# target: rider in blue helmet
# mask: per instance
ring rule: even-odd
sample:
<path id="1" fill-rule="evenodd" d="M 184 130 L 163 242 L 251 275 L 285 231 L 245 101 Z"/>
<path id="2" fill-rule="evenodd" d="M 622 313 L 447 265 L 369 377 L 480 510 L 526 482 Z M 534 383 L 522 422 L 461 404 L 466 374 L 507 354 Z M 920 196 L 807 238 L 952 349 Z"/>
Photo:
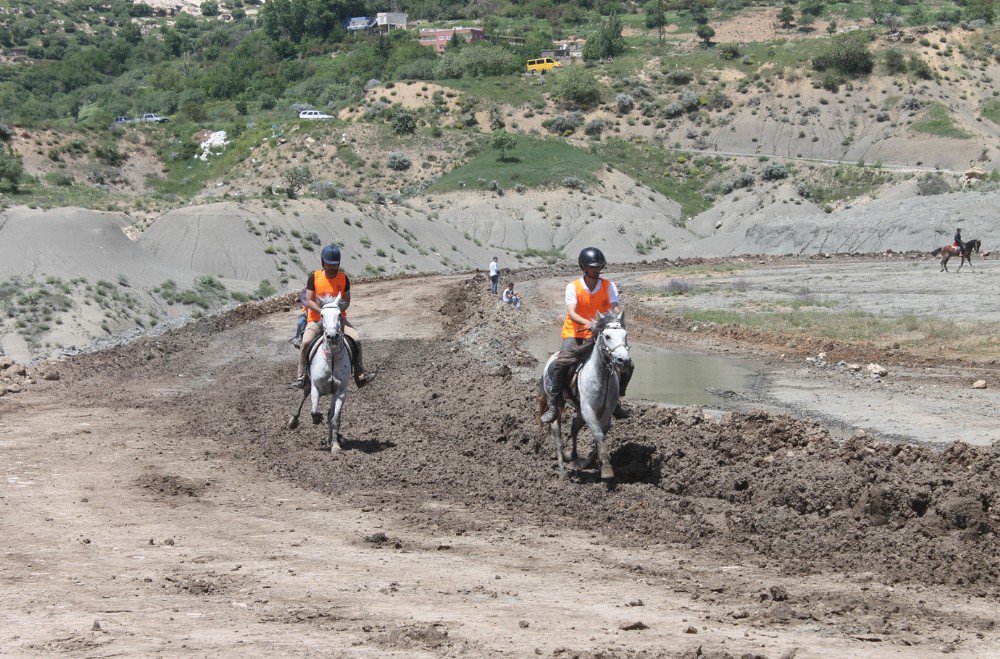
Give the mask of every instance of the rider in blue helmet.
<path id="1" fill-rule="evenodd" d="M 307 280 L 304 303 L 307 316 L 307 324 L 303 333 L 297 377 L 290 386 L 301 389 L 305 388 L 310 347 L 313 339 L 322 333 L 319 298 L 340 296 L 345 305 L 342 314 L 344 335 L 352 345 L 354 378 L 359 388 L 371 381 L 375 374 L 366 372 L 363 366 L 361 345 L 358 332 L 347 319 L 347 309 L 351 300 L 350 282 L 346 274 L 340 271 L 341 257 L 341 249 L 336 244 L 325 245 L 321 253 L 321 262 L 322 268 L 311 273 Z"/>

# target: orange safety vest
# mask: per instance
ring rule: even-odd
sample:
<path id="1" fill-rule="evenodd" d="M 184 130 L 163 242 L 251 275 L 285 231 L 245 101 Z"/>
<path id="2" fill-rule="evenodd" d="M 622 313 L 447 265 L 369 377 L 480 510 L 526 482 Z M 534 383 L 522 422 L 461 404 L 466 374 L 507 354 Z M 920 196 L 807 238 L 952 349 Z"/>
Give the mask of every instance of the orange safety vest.
<path id="1" fill-rule="evenodd" d="M 595 292 L 591 293 L 587 288 L 582 277 L 573 282 L 576 294 L 576 305 L 575 312 L 583 318 L 592 319 L 596 318 L 598 312 L 606 313 L 611 310 L 610 291 L 610 283 L 603 278 L 599 279 L 598 286 Z M 561 338 L 576 338 L 589 339 L 591 335 L 590 329 L 576 322 L 567 314 L 562 331 Z"/>
<path id="2" fill-rule="evenodd" d="M 323 296 L 335 297 L 339 294 L 343 294 L 347 284 L 347 279 L 345 274 L 341 270 L 332 280 L 327 277 L 324 270 L 321 269 L 313 272 L 314 287 L 314 291 L 317 301 Z M 307 322 L 319 322 L 321 319 L 320 315 L 313 309 L 307 307 Z M 341 313 L 341 318 L 347 319 L 346 310 Z"/>

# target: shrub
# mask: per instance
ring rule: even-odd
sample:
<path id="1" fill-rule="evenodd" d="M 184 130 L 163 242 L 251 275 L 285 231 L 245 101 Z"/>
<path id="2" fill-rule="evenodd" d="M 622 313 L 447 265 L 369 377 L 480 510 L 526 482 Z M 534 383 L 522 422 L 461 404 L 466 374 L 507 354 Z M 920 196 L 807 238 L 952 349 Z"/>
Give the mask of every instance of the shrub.
<path id="1" fill-rule="evenodd" d="M 788 174 L 786 166 L 780 163 L 768 163 L 763 169 L 761 173 L 762 178 L 767 181 L 777 180 L 787 178 Z"/>
<path id="2" fill-rule="evenodd" d="M 868 47 L 869 36 L 859 31 L 855 31 L 833 37 L 828 45 L 819 52 L 812 60 L 814 68 L 818 71 L 834 70 L 848 76 L 855 77 L 871 73 L 874 66 L 873 56 Z"/>
<path id="3" fill-rule="evenodd" d="M 394 132 L 399 135 L 408 134 L 413 134 L 416 130 L 416 120 L 412 113 L 406 110 L 399 110 L 392 119 L 392 127 Z"/>
<path id="4" fill-rule="evenodd" d="M 693 73 L 690 71 L 671 71 L 665 76 L 668 83 L 678 86 L 689 84 L 693 79 Z"/>
<path id="5" fill-rule="evenodd" d="M 389 154 L 387 161 L 387 165 L 390 169 L 398 171 L 405 171 L 411 167 L 411 161 L 404 153 L 396 151 Z"/>
<path id="6" fill-rule="evenodd" d="M 883 55 L 883 59 L 887 72 L 893 75 L 903 73 L 907 70 L 906 58 L 903 52 L 897 48 L 889 48 Z"/>
<path id="7" fill-rule="evenodd" d="M 634 98 L 630 94 L 620 93 L 616 95 L 615 100 L 618 112 L 624 114 L 630 113 L 634 108 Z"/>
<path id="8" fill-rule="evenodd" d="M 564 104 L 570 107 L 581 107 L 586 108 L 597 104 L 601 97 L 600 90 L 595 76 L 582 66 L 571 66 L 560 72 L 554 85 L 554 97 L 558 99 Z"/>
<path id="9" fill-rule="evenodd" d="M 599 137 L 606 126 L 606 122 L 601 119 L 595 119 L 586 124 L 584 131 L 586 135 L 593 137 Z"/>
<path id="10" fill-rule="evenodd" d="M 434 66 L 434 78 L 444 78 L 481 77 L 507 75 L 520 71 L 521 65 L 520 60 L 510 51 L 500 46 L 482 42 L 462 47 L 457 50 L 448 50 Z"/>
<path id="11" fill-rule="evenodd" d="M 96 146 L 93 150 L 94 156 L 100 161 L 111 166 L 119 166 L 125 162 L 127 158 L 126 155 L 118 151 L 116 145 L 112 144 L 103 144 Z"/>
<path id="12" fill-rule="evenodd" d="M 678 101 L 674 101 L 666 105 L 664 109 L 664 114 L 669 118 L 675 118 L 680 116 L 684 114 L 684 109 L 682 105 Z"/>
<path id="13" fill-rule="evenodd" d="M 7 124 L 0 123 L 0 142 L 8 142 L 13 138 L 14 132 Z"/>
<path id="14" fill-rule="evenodd" d="M 942 174 L 934 172 L 929 172 L 919 178 L 917 184 L 917 195 L 929 196 L 948 193 L 952 189 Z"/>
<path id="15" fill-rule="evenodd" d="M 926 80 L 930 80 L 934 78 L 934 73 L 928 63 L 921 58 L 918 54 L 914 53 L 910 57 L 907 65 L 910 71 L 918 78 Z"/>
<path id="16" fill-rule="evenodd" d="M 733 60 L 739 58 L 742 54 L 737 44 L 731 43 L 726 43 L 719 46 L 717 50 L 720 57 L 725 60 Z"/>
<path id="17" fill-rule="evenodd" d="M 8 147 L 0 145 L 0 182 L 6 181 L 13 192 L 17 192 L 20 180 L 24 174 L 24 168 L 20 155 Z"/>
<path id="18" fill-rule="evenodd" d="M 624 52 L 626 45 L 622 33 L 622 23 L 616 13 L 603 19 L 596 35 L 588 39 L 582 53 L 585 60 L 590 61 L 614 57 Z"/>
<path id="19" fill-rule="evenodd" d="M 500 108 L 495 104 L 490 107 L 489 112 L 490 126 L 492 131 L 498 131 L 504 129 L 506 126 Z"/>
<path id="20" fill-rule="evenodd" d="M 562 179 L 562 185 L 568 188 L 582 191 L 586 189 L 586 185 L 584 181 L 576 177 L 568 176 Z"/>
<path id="21" fill-rule="evenodd" d="M 290 168 L 285 172 L 284 176 L 287 183 L 286 193 L 290 198 L 294 198 L 298 191 L 302 187 L 312 182 L 312 175 L 310 169 L 303 165 Z"/>
<path id="22" fill-rule="evenodd" d="M 571 133 L 581 126 L 584 120 L 584 115 L 577 111 L 564 115 L 560 115 L 549 120 L 544 121 L 543 124 L 549 131 L 558 134 L 562 134 Z"/>
<path id="23" fill-rule="evenodd" d="M 692 283 L 682 280 L 674 279 L 670 279 L 666 287 L 666 293 L 670 295 L 683 295 L 691 292 L 695 289 Z"/>
<path id="24" fill-rule="evenodd" d="M 687 92 L 680 98 L 680 103 L 684 110 L 689 112 L 697 109 L 700 104 L 700 100 L 697 94 L 691 92 Z"/>

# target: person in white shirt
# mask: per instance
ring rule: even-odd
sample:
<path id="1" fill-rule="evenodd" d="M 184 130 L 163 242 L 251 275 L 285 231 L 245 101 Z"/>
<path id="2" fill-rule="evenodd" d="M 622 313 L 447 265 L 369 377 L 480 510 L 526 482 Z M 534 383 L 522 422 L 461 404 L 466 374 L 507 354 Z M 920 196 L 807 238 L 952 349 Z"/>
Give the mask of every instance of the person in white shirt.
<path id="1" fill-rule="evenodd" d="M 508 282 L 508 284 L 502 295 L 502 302 L 513 305 L 515 309 L 521 309 L 521 301 L 519 296 L 514 291 L 514 286 L 513 282 Z"/>
<path id="2" fill-rule="evenodd" d="M 489 265 L 489 273 L 491 294 L 496 295 L 498 291 L 499 273 L 498 257 L 495 256 Z"/>

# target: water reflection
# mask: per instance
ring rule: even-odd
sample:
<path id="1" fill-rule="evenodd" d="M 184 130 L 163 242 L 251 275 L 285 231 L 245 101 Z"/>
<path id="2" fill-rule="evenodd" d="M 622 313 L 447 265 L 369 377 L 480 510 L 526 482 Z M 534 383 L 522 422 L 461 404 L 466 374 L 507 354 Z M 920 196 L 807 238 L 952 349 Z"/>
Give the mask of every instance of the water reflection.
<path id="1" fill-rule="evenodd" d="M 678 405 L 695 404 L 717 406 L 727 401 L 722 392 L 746 392 L 751 371 L 721 358 L 648 346 L 632 344 L 630 352 L 636 364 L 636 370 L 628 389 L 627 397 L 644 399 Z M 530 338 L 524 345 L 540 362 L 538 369 L 540 373 L 545 361 L 561 345 L 558 336 Z"/>

